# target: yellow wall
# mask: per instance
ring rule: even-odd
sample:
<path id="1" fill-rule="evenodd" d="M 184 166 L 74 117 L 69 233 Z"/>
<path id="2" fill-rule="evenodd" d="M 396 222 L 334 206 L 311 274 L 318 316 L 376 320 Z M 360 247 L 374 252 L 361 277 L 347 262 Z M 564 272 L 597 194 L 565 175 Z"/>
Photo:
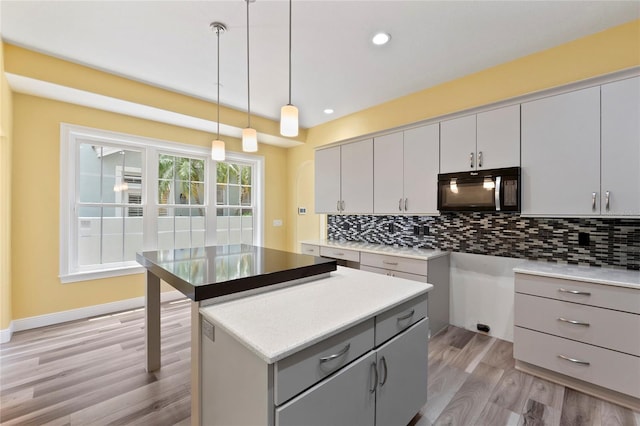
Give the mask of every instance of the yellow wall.
<path id="1" fill-rule="evenodd" d="M 14 218 L 21 218 L 12 222 L 12 276 L 13 320 L 141 296 L 143 296 L 144 274 L 66 284 L 61 284 L 59 278 L 59 177 L 60 123 L 68 123 L 136 135 L 209 147 L 211 134 L 22 94 L 15 93 L 13 101 L 14 129 L 12 210 Z M 265 246 L 281 249 L 285 247 L 285 229 L 269 226 L 274 219 L 284 219 L 287 195 L 281 190 L 286 184 L 286 158 L 284 149 L 261 144 L 258 154 L 265 157 L 265 177 L 268 184 L 265 189 Z M 225 138 L 228 151 L 241 151 L 241 142 L 230 138 Z"/>
<path id="2" fill-rule="evenodd" d="M 295 225 L 288 228 L 288 249 L 297 251 L 301 240 L 319 237 L 320 215 L 308 214 L 300 217 L 296 213 L 297 206 L 312 203 L 313 181 L 306 178 L 309 173 L 313 173 L 314 148 L 327 144 L 417 122 L 570 83 L 640 65 L 640 20 L 636 20 L 577 40 L 472 74 L 344 117 L 309 129 L 305 145 L 287 150 L 287 157 L 290 179 L 288 189 L 290 201 L 288 222 Z"/>
<path id="3" fill-rule="evenodd" d="M 4 74 L 4 54 L 0 48 L 0 331 L 8 328 L 12 320 L 11 301 L 11 193 L 12 118 L 12 94 Z"/>

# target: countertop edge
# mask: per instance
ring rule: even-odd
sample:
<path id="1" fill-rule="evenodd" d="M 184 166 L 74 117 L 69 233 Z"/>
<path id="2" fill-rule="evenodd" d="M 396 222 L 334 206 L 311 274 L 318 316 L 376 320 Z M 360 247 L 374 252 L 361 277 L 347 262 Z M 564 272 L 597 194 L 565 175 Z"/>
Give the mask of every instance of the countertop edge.
<path id="1" fill-rule="evenodd" d="M 305 244 L 316 245 L 326 247 L 338 247 L 346 249 L 356 250 L 362 252 L 415 259 L 420 260 L 429 260 L 441 257 L 448 256 L 450 252 L 437 249 L 414 249 L 407 247 L 394 247 L 394 246 L 379 244 L 381 249 L 378 249 L 367 247 L 367 245 L 374 245 L 374 243 L 369 243 L 353 241 L 339 241 L 318 239 L 320 240 L 303 240 L 298 242 L 301 244 Z M 413 250 L 432 250 L 432 253 L 412 253 Z M 398 252 L 394 254 L 393 250 L 397 250 Z"/>
<path id="2" fill-rule="evenodd" d="M 514 273 L 526 274 L 561 279 L 580 281 L 596 284 L 630 288 L 640 290 L 640 272 L 634 271 L 628 271 L 630 277 L 636 273 L 638 276 L 638 282 L 625 281 L 622 279 L 610 279 L 594 276 L 590 276 L 585 272 L 584 274 L 576 273 L 576 271 L 571 271 L 563 272 L 559 270 L 557 271 L 552 271 L 536 269 L 534 265 L 523 265 L 513 268 Z M 622 275 L 626 275 L 627 270 L 609 269 L 610 271 L 614 271 Z M 562 268 L 562 266 L 558 264 L 557 268 Z M 571 264 L 566 266 L 570 268 Z M 593 267 L 602 270 L 602 268 Z M 604 268 L 606 271 L 608 268 Z"/>

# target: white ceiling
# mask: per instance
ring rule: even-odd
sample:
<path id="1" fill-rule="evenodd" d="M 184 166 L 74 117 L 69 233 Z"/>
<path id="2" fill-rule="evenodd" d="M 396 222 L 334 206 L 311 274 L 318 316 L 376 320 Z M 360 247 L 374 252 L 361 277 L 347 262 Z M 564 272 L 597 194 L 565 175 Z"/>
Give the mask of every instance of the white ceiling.
<path id="1" fill-rule="evenodd" d="M 331 1 L 293 0 L 293 104 L 299 107 L 301 126 L 309 127 L 502 63 L 620 24 L 640 18 L 640 1 Z M 216 91 L 216 35 L 208 26 L 213 21 L 223 22 L 229 30 L 221 36 L 221 103 L 242 110 L 247 109 L 246 56 L 246 4 L 244 0 L 183 1 L 16 1 L 2 0 L 0 4 L 0 30 L 5 41 L 175 91 L 215 101 Z M 251 108 L 253 113 L 277 120 L 280 107 L 288 102 L 288 0 L 258 0 L 250 5 Z M 384 47 L 371 45 L 370 38 L 377 30 L 391 33 L 392 41 Z M 324 115 L 324 108 L 334 108 L 334 115 Z"/>

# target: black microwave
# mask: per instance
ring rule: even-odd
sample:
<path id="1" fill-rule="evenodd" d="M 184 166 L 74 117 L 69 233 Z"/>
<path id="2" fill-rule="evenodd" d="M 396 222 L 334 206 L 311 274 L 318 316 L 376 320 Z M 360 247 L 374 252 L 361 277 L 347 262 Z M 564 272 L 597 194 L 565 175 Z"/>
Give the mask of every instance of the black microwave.
<path id="1" fill-rule="evenodd" d="M 438 211 L 443 212 L 472 211 L 497 211 L 520 212 L 520 175 L 520 167 L 491 169 L 466 172 L 438 174 Z"/>

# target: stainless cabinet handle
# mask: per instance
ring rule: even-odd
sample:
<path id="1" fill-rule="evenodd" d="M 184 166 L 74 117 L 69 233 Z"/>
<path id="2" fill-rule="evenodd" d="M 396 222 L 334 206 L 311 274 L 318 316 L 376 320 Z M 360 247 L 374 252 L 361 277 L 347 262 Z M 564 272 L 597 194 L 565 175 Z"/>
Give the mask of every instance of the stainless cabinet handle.
<path id="1" fill-rule="evenodd" d="M 580 360 L 572 358 L 562 355 L 557 355 L 557 357 L 570 362 L 581 365 L 589 366 L 590 364 L 590 362 Z"/>
<path id="2" fill-rule="evenodd" d="M 397 317 L 397 321 L 401 321 L 409 318 L 413 316 L 415 312 L 415 309 L 412 309 L 409 313 L 402 316 Z"/>
<path id="3" fill-rule="evenodd" d="M 341 202 L 341 211 L 344 211 L 345 209 L 345 202 L 343 199 Z"/>
<path id="4" fill-rule="evenodd" d="M 335 354 L 328 356 L 320 358 L 320 363 L 324 363 L 335 359 L 342 356 L 343 355 L 348 351 L 350 347 L 350 343 L 348 343 L 341 351 Z"/>
<path id="5" fill-rule="evenodd" d="M 477 155 L 478 155 L 478 167 L 482 167 L 482 160 L 483 156 L 482 151 L 479 151 Z"/>
<path id="6" fill-rule="evenodd" d="M 399 211 L 402 211 L 402 198 L 399 199 L 398 207 Z"/>
<path id="7" fill-rule="evenodd" d="M 610 209 L 610 191 L 606 191 L 605 194 L 605 207 L 606 211 L 609 211 Z"/>
<path id="8" fill-rule="evenodd" d="M 339 211 L 340 211 L 340 200 L 338 200 L 336 206 L 336 210 Z"/>
<path id="9" fill-rule="evenodd" d="M 474 168 L 474 153 L 472 152 L 469 154 L 470 168 Z"/>
<path id="10" fill-rule="evenodd" d="M 380 382 L 379 380 L 379 383 L 381 387 L 386 383 L 388 371 L 387 368 L 386 358 L 383 356 L 381 359 L 381 363 L 384 370 L 384 376 Z"/>
<path id="11" fill-rule="evenodd" d="M 495 183 L 494 194 L 494 198 L 496 209 L 496 211 L 500 211 L 501 209 L 500 189 L 501 187 L 501 176 L 496 176 Z"/>
<path id="12" fill-rule="evenodd" d="M 563 288 L 559 288 L 558 291 L 564 293 L 568 293 L 578 295 L 592 296 L 590 292 L 579 291 L 577 290 L 568 290 Z"/>
<path id="13" fill-rule="evenodd" d="M 333 252 L 334 255 L 339 256 L 343 256 L 346 254 L 343 252 Z"/>
<path id="14" fill-rule="evenodd" d="M 405 198 L 404 205 L 404 210 L 407 211 L 408 209 L 408 198 Z"/>
<path id="15" fill-rule="evenodd" d="M 312 249 L 308 249 L 305 251 L 309 252 L 313 252 L 316 250 Z"/>
<path id="16" fill-rule="evenodd" d="M 598 193 L 594 192 L 592 194 L 592 210 L 595 211 L 596 209 L 596 198 L 597 194 Z"/>
<path id="17" fill-rule="evenodd" d="M 373 383 L 373 387 L 369 389 L 370 393 L 374 393 L 376 389 L 378 381 L 378 375 L 377 366 L 375 362 L 372 362 L 371 366 L 369 367 L 373 370 L 375 379 Z"/>
<path id="18" fill-rule="evenodd" d="M 398 264 L 398 262 L 391 262 L 384 260 L 383 259 L 383 264 L 394 266 L 397 266 Z"/>
<path id="19" fill-rule="evenodd" d="M 560 317 L 556 319 L 559 321 L 569 323 L 575 325 L 590 327 L 590 323 L 574 320 L 564 319 L 566 318 Z"/>

